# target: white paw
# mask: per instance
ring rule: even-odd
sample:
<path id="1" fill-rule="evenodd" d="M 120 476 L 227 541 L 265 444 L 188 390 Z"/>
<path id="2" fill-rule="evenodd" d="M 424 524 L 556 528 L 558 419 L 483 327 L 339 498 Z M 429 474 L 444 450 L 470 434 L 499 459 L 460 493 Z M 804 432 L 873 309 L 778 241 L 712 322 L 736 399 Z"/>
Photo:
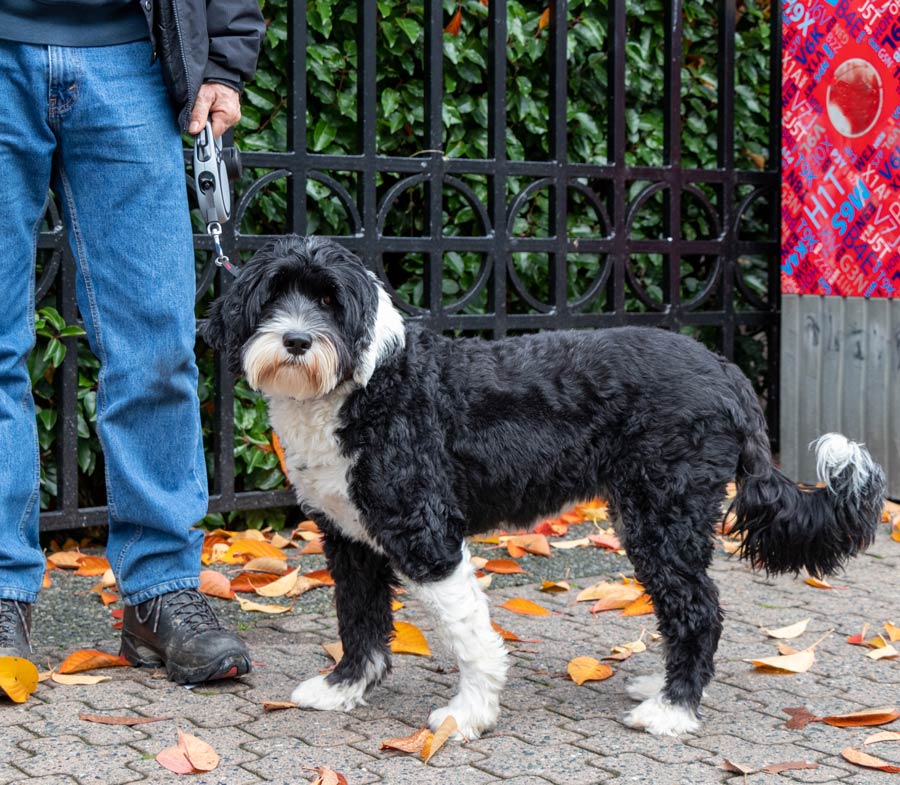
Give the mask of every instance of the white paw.
<path id="1" fill-rule="evenodd" d="M 625 724 L 632 728 L 645 730 L 651 734 L 677 737 L 686 733 L 692 733 L 699 729 L 700 725 L 693 711 L 681 706 L 671 704 L 661 695 L 657 695 L 644 701 L 625 715 L 624 720 Z"/>
<path id="2" fill-rule="evenodd" d="M 428 726 L 432 731 L 436 731 L 448 716 L 452 716 L 457 724 L 457 731 L 450 738 L 460 740 L 474 740 L 480 738 L 483 733 L 493 728 L 496 723 L 499 712 L 499 705 L 495 700 L 492 706 L 490 701 L 479 704 L 468 704 L 458 695 L 451 701 L 449 705 L 432 711 L 428 720 Z"/>
<path id="3" fill-rule="evenodd" d="M 320 675 L 302 682 L 293 692 L 290 700 L 302 707 L 322 710 L 347 711 L 361 705 L 365 705 L 364 697 L 366 686 L 366 682 L 350 682 L 334 685 L 328 683 L 325 676 Z"/>
<path id="4" fill-rule="evenodd" d="M 639 701 L 643 701 L 660 693 L 664 687 L 665 681 L 665 675 L 662 673 L 646 675 L 636 677 L 628 681 L 625 689 L 628 696 L 634 700 Z"/>

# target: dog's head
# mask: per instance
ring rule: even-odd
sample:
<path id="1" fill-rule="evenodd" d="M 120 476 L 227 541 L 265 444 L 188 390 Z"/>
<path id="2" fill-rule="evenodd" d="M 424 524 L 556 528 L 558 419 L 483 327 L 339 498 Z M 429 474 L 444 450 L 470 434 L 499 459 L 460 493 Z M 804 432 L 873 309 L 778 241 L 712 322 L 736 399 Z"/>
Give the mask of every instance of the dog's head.
<path id="1" fill-rule="evenodd" d="M 325 396 L 344 382 L 349 381 L 365 386 L 379 361 L 404 343 L 403 321 L 375 276 L 365 268 L 360 259 L 337 243 L 323 238 L 290 236 L 265 246 L 244 266 L 229 290 L 212 304 L 202 334 L 208 344 L 223 353 L 232 372 L 245 374 L 250 386 L 269 395 L 306 399 Z"/>

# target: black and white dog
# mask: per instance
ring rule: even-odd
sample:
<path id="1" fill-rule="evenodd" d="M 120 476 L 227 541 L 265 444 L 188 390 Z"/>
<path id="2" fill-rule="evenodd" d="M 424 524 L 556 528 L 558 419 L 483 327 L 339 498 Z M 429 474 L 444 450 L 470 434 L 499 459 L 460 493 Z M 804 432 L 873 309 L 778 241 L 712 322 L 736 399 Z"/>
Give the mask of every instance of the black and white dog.
<path id="1" fill-rule="evenodd" d="M 597 494 L 607 499 L 636 575 L 651 596 L 666 647 L 666 675 L 639 677 L 627 690 L 640 703 L 624 718 L 630 726 L 669 736 L 694 731 L 702 692 L 710 680 L 722 622 L 716 587 L 707 575 L 726 482 L 737 478 L 736 529 L 745 535 L 742 556 L 772 572 L 830 573 L 873 540 L 885 490 L 883 472 L 862 447 L 832 433 L 817 441 L 818 470 L 825 487 L 802 490 L 774 467 L 761 409 L 750 383 L 738 368 L 687 337 L 657 329 L 633 328 L 546 333 L 493 341 L 447 338 L 403 321 L 375 276 L 350 252 L 327 239 L 288 237 L 263 248 L 245 267 L 227 293 L 213 303 L 203 337 L 267 399 L 272 424 L 284 446 L 290 478 L 303 508 L 325 532 L 325 553 L 334 578 L 343 658 L 330 675 L 314 677 L 298 685 L 291 699 L 305 707 L 345 711 L 363 703 L 365 694 L 389 671 L 392 587 L 402 580 L 423 600 L 448 640 L 461 671 L 458 695 L 428 718 L 432 728 L 453 714 L 463 737 L 475 738 L 496 724 L 507 667 L 504 645 L 491 626 L 487 599 L 476 582 L 465 537 L 494 528 L 526 526 Z"/>

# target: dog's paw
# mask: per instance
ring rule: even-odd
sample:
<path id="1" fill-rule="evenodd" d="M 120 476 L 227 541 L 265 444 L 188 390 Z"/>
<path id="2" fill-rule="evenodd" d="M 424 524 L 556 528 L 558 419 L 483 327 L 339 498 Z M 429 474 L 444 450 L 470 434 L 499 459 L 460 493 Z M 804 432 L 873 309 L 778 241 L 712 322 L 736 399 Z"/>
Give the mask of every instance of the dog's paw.
<path id="1" fill-rule="evenodd" d="M 652 734 L 677 737 L 683 734 L 695 732 L 701 726 L 693 711 L 682 706 L 672 704 L 661 695 L 657 694 L 641 703 L 625 715 L 624 720 L 625 724 L 632 728 L 644 730 Z"/>
<path id="2" fill-rule="evenodd" d="M 625 688 L 627 695 L 634 700 L 639 701 L 643 701 L 659 694 L 662 690 L 665 684 L 665 675 L 662 673 L 646 675 L 636 677 L 628 681 Z"/>
<path id="3" fill-rule="evenodd" d="M 291 696 L 291 701 L 304 708 L 312 708 L 321 710 L 348 711 L 360 705 L 365 705 L 364 695 L 366 686 L 364 682 L 348 682 L 335 685 L 329 683 L 324 676 L 317 676 L 301 683 L 293 692 Z"/>
<path id="4" fill-rule="evenodd" d="M 482 734 L 489 730 L 496 724 L 499 708 L 493 709 L 489 706 L 476 707 L 472 706 L 464 706 L 458 697 L 453 699 L 449 705 L 432 711 L 428 720 L 428 726 L 432 731 L 436 731 L 448 716 L 452 716 L 457 724 L 457 730 L 450 738 L 458 740 L 474 740 L 480 738 Z"/>

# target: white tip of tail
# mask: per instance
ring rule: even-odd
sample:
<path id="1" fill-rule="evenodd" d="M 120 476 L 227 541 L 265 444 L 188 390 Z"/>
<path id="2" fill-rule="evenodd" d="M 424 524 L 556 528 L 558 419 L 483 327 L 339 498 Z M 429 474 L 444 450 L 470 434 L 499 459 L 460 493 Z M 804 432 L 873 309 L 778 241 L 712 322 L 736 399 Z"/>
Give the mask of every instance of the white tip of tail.
<path id="1" fill-rule="evenodd" d="M 846 480 L 846 488 L 854 495 L 858 495 L 866 484 L 874 469 L 873 461 L 867 450 L 860 444 L 851 441 L 839 433 L 826 433 L 809 446 L 815 446 L 817 475 L 829 490 L 836 493 L 834 482 L 849 467 L 853 467 Z"/>

